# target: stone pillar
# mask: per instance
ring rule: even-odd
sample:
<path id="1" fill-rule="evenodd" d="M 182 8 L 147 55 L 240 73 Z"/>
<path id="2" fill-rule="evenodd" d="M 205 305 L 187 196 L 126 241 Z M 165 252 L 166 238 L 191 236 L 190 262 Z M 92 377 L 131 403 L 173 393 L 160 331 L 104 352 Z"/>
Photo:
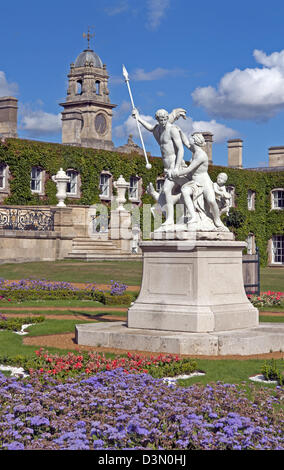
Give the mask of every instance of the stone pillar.
<path id="1" fill-rule="evenodd" d="M 284 166 L 284 146 L 280 146 L 278 147 L 270 147 L 269 150 L 269 167 L 273 167 Z"/>
<path id="2" fill-rule="evenodd" d="M 212 153 L 212 152 L 213 134 L 210 132 L 202 132 L 202 134 L 205 140 L 206 144 L 206 149 L 205 149 L 208 156 L 209 164 L 213 164 Z"/>
<path id="3" fill-rule="evenodd" d="M 17 122 L 18 100 L 13 97 L 7 96 L 0 98 L 0 135 L 7 138 L 12 137 L 14 138 L 17 137 Z"/>
<path id="4" fill-rule="evenodd" d="M 243 140 L 239 139 L 231 139 L 233 140 L 228 140 L 228 167 L 235 168 L 242 168 L 242 156 L 243 144 Z"/>
<path id="5" fill-rule="evenodd" d="M 75 145 L 81 146 L 81 130 L 83 121 L 81 111 L 78 110 L 62 111 L 62 144 Z"/>

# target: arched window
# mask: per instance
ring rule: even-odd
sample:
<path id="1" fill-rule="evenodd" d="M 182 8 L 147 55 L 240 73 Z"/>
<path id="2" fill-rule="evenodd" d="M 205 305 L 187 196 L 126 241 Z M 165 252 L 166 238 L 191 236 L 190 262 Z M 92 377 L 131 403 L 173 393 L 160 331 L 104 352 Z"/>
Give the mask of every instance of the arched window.
<path id="1" fill-rule="evenodd" d="M 101 84 L 99 80 L 98 79 L 95 83 L 95 90 L 96 94 L 100 95 Z"/>
<path id="2" fill-rule="evenodd" d="M 76 84 L 76 94 L 80 94 L 78 95 L 82 94 L 82 80 L 78 80 Z"/>
<path id="3" fill-rule="evenodd" d="M 272 190 L 271 194 L 272 196 L 272 201 L 271 199 L 272 205 L 272 209 L 279 209 L 283 210 L 284 208 L 284 188 L 279 188 Z"/>

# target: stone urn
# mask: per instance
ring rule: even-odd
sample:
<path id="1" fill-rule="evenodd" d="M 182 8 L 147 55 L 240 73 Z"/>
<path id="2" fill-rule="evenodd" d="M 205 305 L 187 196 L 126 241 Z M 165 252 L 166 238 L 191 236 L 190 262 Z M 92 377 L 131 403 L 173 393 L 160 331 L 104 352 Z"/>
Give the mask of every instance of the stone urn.
<path id="1" fill-rule="evenodd" d="M 57 208 L 58 207 L 66 207 L 66 206 L 64 202 L 67 196 L 67 184 L 70 180 L 70 178 L 61 167 L 60 169 L 57 173 L 57 174 L 52 176 L 52 180 L 56 183 L 57 191 L 56 196 L 58 200 Z"/>
<path id="2" fill-rule="evenodd" d="M 118 203 L 118 207 L 117 210 L 122 211 L 124 211 L 125 210 L 123 206 L 123 205 L 126 201 L 126 199 L 125 194 L 130 185 L 130 183 L 127 183 L 122 175 L 121 174 L 118 180 L 114 182 L 114 186 L 117 190 L 117 194 L 116 201 Z"/>

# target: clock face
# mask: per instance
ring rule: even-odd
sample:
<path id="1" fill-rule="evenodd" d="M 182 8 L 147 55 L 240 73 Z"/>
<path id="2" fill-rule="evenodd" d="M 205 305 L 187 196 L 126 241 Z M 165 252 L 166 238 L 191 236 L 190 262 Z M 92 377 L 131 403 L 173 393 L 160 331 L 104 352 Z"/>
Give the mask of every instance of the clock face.
<path id="1" fill-rule="evenodd" d="M 97 132 L 97 133 L 102 135 L 106 133 L 107 129 L 107 122 L 105 117 L 103 113 L 99 113 L 95 118 L 95 128 Z"/>

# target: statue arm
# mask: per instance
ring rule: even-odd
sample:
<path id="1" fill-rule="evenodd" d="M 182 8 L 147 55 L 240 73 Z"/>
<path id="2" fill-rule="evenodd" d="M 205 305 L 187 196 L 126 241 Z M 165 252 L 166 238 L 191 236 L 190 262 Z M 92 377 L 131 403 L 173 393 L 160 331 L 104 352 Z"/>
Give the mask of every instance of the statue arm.
<path id="1" fill-rule="evenodd" d="M 192 161 L 189 166 L 180 172 L 179 171 L 179 176 L 185 176 L 189 174 L 189 173 L 193 173 L 205 160 L 201 157 L 198 157 L 193 160 Z"/>
<path id="2" fill-rule="evenodd" d="M 179 129 L 173 126 L 171 130 L 171 136 L 176 148 L 176 156 L 175 169 L 179 170 L 180 167 L 184 157 L 184 151 L 183 144 L 179 130 Z"/>
<path id="3" fill-rule="evenodd" d="M 142 124 L 148 131 L 153 132 L 153 131 L 156 126 L 156 124 L 153 125 L 149 123 L 145 120 L 141 118 L 137 109 L 135 107 L 132 112 L 132 117 Z"/>

